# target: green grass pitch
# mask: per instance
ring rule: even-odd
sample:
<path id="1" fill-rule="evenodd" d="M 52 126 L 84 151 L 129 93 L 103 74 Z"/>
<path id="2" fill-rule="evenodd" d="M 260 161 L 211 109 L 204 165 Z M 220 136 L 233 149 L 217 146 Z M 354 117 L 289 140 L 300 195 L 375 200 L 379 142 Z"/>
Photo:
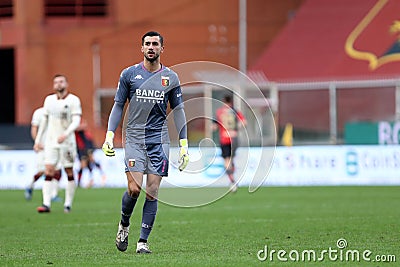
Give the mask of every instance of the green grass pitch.
<path id="1" fill-rule="evenodd" d="M 77 189 L 74 205 L 71 214 L 64 214 L 62 203 L 53 203 L 51 214 L 38 214 L 35 209 L 41 202 L 41 191 L 36 190 L 31 201 L 25 201 L 22 190 L 0 190 L 0 266 L 400 266 L 400 187 L 262 187 L 254 193 L 248 193 L 246 188 L 241 188 L 234 194 L 230 194 L 210 204 L 195 208 L 179 208 L 159 203 L 159 210 L 154 228 L 149 240 L 150 247 L 154 253 L 147 255 L 139 255 L 134 252 L 139 233 L 140 220 L 144 194 L 141 194 L 132 218 L 128 249 L 124 254 L 118 251 L 114 244 L 120 212 L 121 197 L 124 189 Z M 327 255 L 320 252 L 334 248 L 343 255 L 349 250 L 363 252 L 369 249 L 369 262 L 362 259 L 356 262 L 355 258 L 330 259 Z M 185 189 L 160 188 L 164 195 L 179 195 L 189 200 L 192 194 L 185 194 Z M 300 254 L 310 250 L 316 251 L 317 257 L 324 256 L 321 260 L 296 259 L 296 251 Z M 285 251 L 279 261 L 277 252 L 263 261 L 258 260 L 265 256 L 265 246 L 270 254 L 270 250 Z M 347 247 L 338 250 L 337 241 L 342 238 L 346 239 Z M 375 255 L 384 256 L 385 262 L 375 261 Z M 204 189 L 204 194 L 211 191 L 215 189 Z"/>

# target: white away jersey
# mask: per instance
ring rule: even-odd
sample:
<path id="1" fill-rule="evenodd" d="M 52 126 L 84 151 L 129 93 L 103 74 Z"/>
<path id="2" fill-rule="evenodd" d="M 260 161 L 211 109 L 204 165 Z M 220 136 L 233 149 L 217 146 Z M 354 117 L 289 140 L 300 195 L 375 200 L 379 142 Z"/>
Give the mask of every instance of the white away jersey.
<path id="1" fill-rule="evenodd" d="M 60 145 L 57 141 L 58 137 L 63 134 L 70 124 L 71 124 L 73 115 L 81 115 L 82 111 L 80 99 L 76 96 L 70 93 L 66 97 L 62 99 L 58 99 L 57 95 L 53 94 L 46 97 L 43 108 L 44 108 L 44 115 L 48 117 L 47 126 L 47 137 L 44 145 L 47 146 L 59 147 Z M 76 141 L 74 133 L 71 133 L 67 138 L 61 145 L 72 145 L 76 146 Z"/>

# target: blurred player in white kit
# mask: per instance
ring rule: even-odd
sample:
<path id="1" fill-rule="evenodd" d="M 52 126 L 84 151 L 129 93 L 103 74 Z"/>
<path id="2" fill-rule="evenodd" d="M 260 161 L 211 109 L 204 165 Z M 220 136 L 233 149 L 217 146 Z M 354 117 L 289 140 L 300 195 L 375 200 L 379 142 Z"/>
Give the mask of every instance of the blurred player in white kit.
<path id="1" fill-rule="evenodd" d="M 42 149 L 36 152 L 36 158 L 37 170 L 25 191 L 25 196 L 26 200 L 31 200 L 32 198 L 34 184 L 37 180 L 43 176 L 45 172 L 44 157 L 44 150 Z M 35 110 L 32 116 L 31 123 L 31 136 L 33 140 L 35 140 L 38 132 L 39 131 L 39 127 L 44 115 L 44 108 L 40 107 Z M 52 180 L 52 200 L 54 201 L 58 199 L 58 187 L 59 181 L 61 177 L 61 169 L 58 165 L 54 176 Z M 45 129 L 41 137 L 40 143 L 44 144 L 44 140 L 46 136 L 46 131 Z"/>
<path id="2" fill-rule="evenodd" d="M 44 147 L 45 179 L 42 190 L 43 196 L 43 205 L 37 208 L 38 213 L 50 212 L 51 204 L 51 194 L 52 188 L 51 181 L 55 174 L 57 164 L 60 163 L 67 175 L 68 180 L 65 192 L 64 213 L 70 213 L 76 186 L 74 179 L 73 166 L 77 153 L 76 141 L 74 132 L 80 123 L 82 111 L 80 98 L 68 92 L 68 82 L 66 76 L 58 74 L 53 77 L 53 88 L 56 93 L 46 97 L 43 105 L 44 111 L 44 115 L 35 140 L 34 150 L 38 151 Z M 47 128 L 47 133 L 43 145 L 41 142 L 41 136 Z"/>

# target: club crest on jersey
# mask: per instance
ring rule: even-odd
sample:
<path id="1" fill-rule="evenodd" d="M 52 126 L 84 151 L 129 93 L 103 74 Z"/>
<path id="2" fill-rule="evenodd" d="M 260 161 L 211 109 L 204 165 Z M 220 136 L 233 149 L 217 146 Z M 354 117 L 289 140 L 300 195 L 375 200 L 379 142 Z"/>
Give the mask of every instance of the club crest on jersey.
<path id="1" fill-rule="evenodd" d="M 128 159 L 128 166 L 130 167 L 134 167 L 135 165 L 135 159 Z"/>
<path id="2" fill-rule="evenodd" d="M 170 77 L 165 76 L 161 76 L 161 82 L 162 86 L 167 87 L 165 86 L 169 86 L 170 83 L 169 78 Z"/>

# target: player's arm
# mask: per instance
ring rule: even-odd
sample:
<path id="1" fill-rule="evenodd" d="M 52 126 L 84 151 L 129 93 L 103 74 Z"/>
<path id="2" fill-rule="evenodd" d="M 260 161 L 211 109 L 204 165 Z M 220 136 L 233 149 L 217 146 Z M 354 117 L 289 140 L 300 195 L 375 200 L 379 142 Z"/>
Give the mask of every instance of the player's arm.
<path id="1" fill-rule="evenodd" d="M 40 123 L 38 131 L 35 138 L 34 146 L 34 150 L 37 152 L 43 149 L 43 144 L 40 143 L 40 141 L 42 138 L 44 132 L 47 127 L 48 116 L 45 114 L 42 119 Z"/>
<path id="2" fill-rule="evenodd" d="M 220 124 L 217 118 L 218 114 L 216 114 L 216 118 L 211 118 L 212 125 L 211 126 L 211 127 L 213 131 L 217 131 L 219 128 L 219 124 Z"/>
<path id="3" fill-rule="evenodd" d="M 245 117 L 244 117 L 243 113 L 242 113 L 239 111 L 237 111 L 237 116 L 240 122 L 238 126 L 239 126 L 239 128 L 246 126 L 247 122 Z"/>
<path id="4" fill-rule="evenodd" d="M 180 105 L 174 108 L 173 113 L 174 117 L 174 121 L 179 137 L 179 139 L 187 139 L 187 129 L 186 118 L 184 110 L 183 104 Z"/>
<path id="5" fill-rule="evenodd" d="M 184 113 L 183 103 L 174 108 L 173 113 L 174 117 L 174 121 L 177 131 L 179 135 L 180 157 L 179 161 L 180 165 L 179 166 L 179 170 L 181 171 L 185 169 L 189 161 L 188 148 L 187 129 L 185 111 Z"/>
<path id="6" fill-rule="evenodd" d="M 80 100 L 77 96 L 73 95 L 71 101 L 71 122 L 61 135 L 58 138 L 58 143 L 62 143 L 72 134 L 74 134 L 75 130 L 79 127 L 81 120 L 82 109 Z"/>
<path id="7" fill-rule="evenodd" d="M 81 119 L 81 115 L 79 114 L 75 114 L 72 116 L 72 120 L 69 126 L 68 127 L 61 136 L 58 137 L 58 143 L 60 143 L 64 142 L 69 135 L 73 133 L 79 127 Z"/>
<path id="8" fill-rule="evenodd" d="M 115 101 L 110 114 L 108 122 L 108 126 L 104 144 L 103 143 L 102 149 L 106 156 L 114 156 L 115 152 L 113 144 L 114 134 L 117 128 L 122 117 L 123 110 L 124 106 L 124 103 L 116 102 Z"/>
<path id="9" fill-rule="evenodd" d="M 103 144 L 102 149 L 106 156 L 115 156 L 115 152 L 113 144 L 114 134 L 121 120 L 124 106 L 128 98 L 130 85 L 129 81 L 130 79 L 129 77 L 130 73 L 128 67 L 121 72 L 117 88 L 116 94 L 114 98 L 114 104 L 111 110 L 109 117 L 107 130 L 105 140 Z"/>
<path id="10" fill-rule="evenodd" d="M 31 125 L 30 133 L 31 133 L 32 140 L 35 140 L 38 132 L 38 125 Z"/>
<path id="11" fill-rule="evenodd" d="M 169 97 L 170 105 L 173 111 L 174 121 L 179 137 L 180 154 L 179 157 L 179 170 L 182 171 L 185 169 L 189 161 L 188 146 L 187 131 L 187 127 L 186 118 L 184 110 L 184 104 L 182 98 L 182 93 L 181 88 L 179 84 L 179 80 L 177 78 L 177 87 L 173 89 Z"/>

